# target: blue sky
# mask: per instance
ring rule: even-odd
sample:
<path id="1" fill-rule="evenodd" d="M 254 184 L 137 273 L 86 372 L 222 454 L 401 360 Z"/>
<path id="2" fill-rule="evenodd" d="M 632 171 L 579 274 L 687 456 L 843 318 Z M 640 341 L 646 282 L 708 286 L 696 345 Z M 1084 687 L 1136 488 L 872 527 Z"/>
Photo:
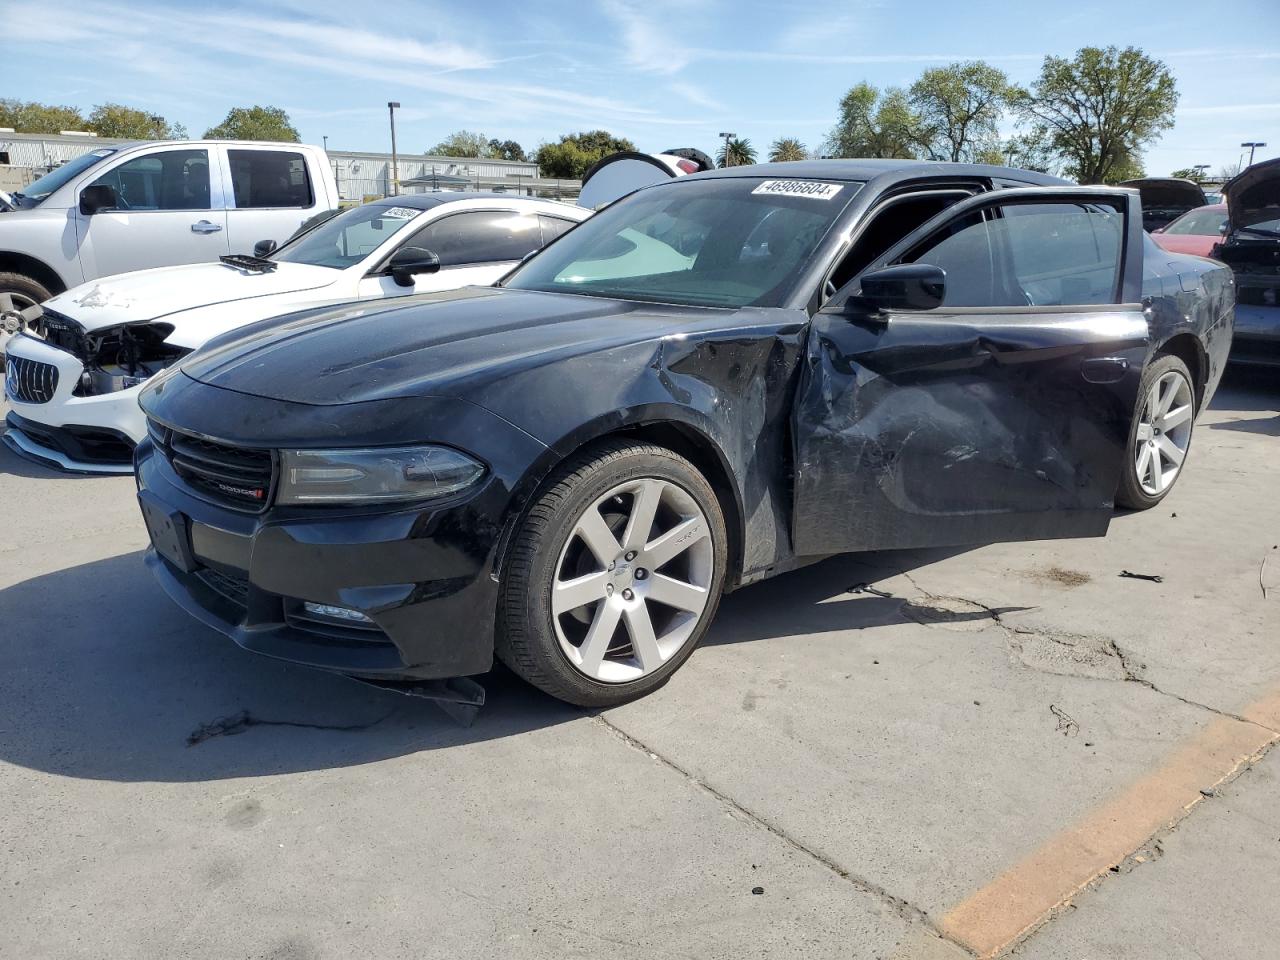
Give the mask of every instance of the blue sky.
<path id="1" fill-rule="evenodd" d="M 1150 174 L 1201 162 L 1216 169 L 1239 158 L 1244 139 L 1269 143 L 1259 156 L 1280 156 L 1280 0 L 1240 0 L 1220 6 L 1185 0 L 1039 2 L 1000 0 L 805 0 L 787 5 L 745 0 L 540 0 L 483 0 L 473 3 L 389 0 L 360 4 L 335 0 L 271 0 L 186 3 L 149 0 L 0 0 L 5 37 L 5 80 L 0 95 L 89 107 L 112 99 L 183 122 L 194 136 L 221 120 L 230 106 L 264 103 L 285 107 L 305 140 L 343 149 L 389 149 L 385 103 L 397 99 L 400 149 L 421 152 L 463 126 L 531 147 L 569 131 L 604 127 L 654 151 L 686 144 L 713 152 L 718 131 L 730 130 L 762 147 L 782 135 L 816 146 L 833 123 L 838 99 L 856 81 L 905 86 L 924 68 L 960 59 L 984 58 L 1024 83 L 1034 76 L 1045 53 L 1069 55 L 1082 45 L 1135 44 L 1164 59 L 1174 70 L 1182 96 L 1175 127 L 1145 156 Z"/>

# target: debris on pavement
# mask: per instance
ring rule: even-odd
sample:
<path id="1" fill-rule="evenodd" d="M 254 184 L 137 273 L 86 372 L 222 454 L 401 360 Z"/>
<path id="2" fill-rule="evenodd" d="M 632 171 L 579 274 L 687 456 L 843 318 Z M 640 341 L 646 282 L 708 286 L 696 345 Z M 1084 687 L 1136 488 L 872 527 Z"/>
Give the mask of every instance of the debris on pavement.
<path id="1" fill-rule="evenodd" d="M 1080 729 L 1078 722 L 1068 715 L 1060 708 L 1055 705 L 1051 704 L 1049 708 L 1051 712 L 1057 719 L 1057 723 L 1056 732 L 1061 732 L 1064 736 L 1073 736 L 1078 734 Z"/>
<path id="2" fill-rule="evenodd" d="M 1123 578 L 1135 579 L 1148 581 L 1156 583 L 1163 583 L 1163 577 L 1159 575 L 1144 574 L 1131 572 L 1127 570 L 1122 570 L 1119 576 Z"/>

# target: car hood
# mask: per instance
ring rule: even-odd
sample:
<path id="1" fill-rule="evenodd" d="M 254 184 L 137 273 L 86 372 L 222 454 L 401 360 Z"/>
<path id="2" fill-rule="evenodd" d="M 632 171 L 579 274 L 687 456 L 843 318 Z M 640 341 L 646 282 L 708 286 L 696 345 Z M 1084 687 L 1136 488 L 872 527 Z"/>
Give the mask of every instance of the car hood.
<path id="1" fill-rule="evenodd" d="M 175 369 L 188 377 L 213 386 L 267 398 L 314 405 L 331 405 L 404 397 L 465 397 L 470 385 L 488 383 L 522 369 L 585 353 L 607 354 L 611 348 L 733 322 L 732 310 L 647 304 L 584 296 L 475 287 L 457 291 L 413 297 L 390 304 L 353 304 L 317 309 L 267 320 L 210 342 Z M 619 374 L 603 363 L 601 377 Z"/>
<path id="2" fill-rule="evenodd" d="M 317 289 L 337 282 L 341 271 L 303 264 L 281 263 L 272 272 L 256 273 L 217 262 L 160 268 L 123 274 L 86 283 L 46 301 L 45 307 L 73 319 L 90 332 L 119 324 L 157 320 L 178 312 L 225 303 Z"/>
<path id="3" fill-rule="evenodd" d="M 1269 220 L 1280 219 L 1280 157 L 1252 165 L 1223 186 L 1223 194 L 1227 201 L 1229 222 L 1231 231 Z"/>
<path id="4" fill-rule="evenodd" d="M 1194 181 L 1175 178 L 1143 178 L 1122 182 L 1119 186 L 1138 189 L 1144 210 L 1169 209 L 1188 209 L 1205 205 L 1206 201 L 1203 189 Z"/>

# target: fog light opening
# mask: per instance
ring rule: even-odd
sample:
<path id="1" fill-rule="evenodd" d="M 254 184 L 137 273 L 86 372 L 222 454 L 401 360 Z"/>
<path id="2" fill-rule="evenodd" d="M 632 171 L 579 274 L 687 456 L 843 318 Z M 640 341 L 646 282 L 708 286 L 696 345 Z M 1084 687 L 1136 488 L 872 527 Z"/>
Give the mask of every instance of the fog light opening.
<path id="1" fill-rule="evenodd" d="M 371 618 L 357 610 L 333 605 L 304 601 L 303 605 L 306 612 L 317 616 L 339 621 L 366 624 L 373 624 Z"/>

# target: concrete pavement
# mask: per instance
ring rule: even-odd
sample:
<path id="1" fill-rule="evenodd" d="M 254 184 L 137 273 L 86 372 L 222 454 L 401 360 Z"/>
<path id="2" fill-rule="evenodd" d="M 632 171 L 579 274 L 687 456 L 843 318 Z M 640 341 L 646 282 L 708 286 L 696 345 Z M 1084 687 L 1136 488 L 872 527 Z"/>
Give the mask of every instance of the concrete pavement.
<path id="1" fill-rule="evenodd" d="M 0 957 L 447 957 L 854 957 L 935 960 L 1013 951 L 1032 958 L 1267 956 L 1280 860 L 1274 741 L 1280 732 L 1280 392 L 1275 374 L 1232 375 L 1198 426 L 1186 475 L 1160 509 L 1116 518 L 1106 539 L 838 558 L 728 597 L 705 645 L 662 691 L 598 716 L 557 705 L 500 670 L 484 680 L 490 700 L 476 725 L 463 730 L 432 706 L 244 653 L 175 610 L 145 573 L 131 479 L 62 477 L 0 451 L 0 485 L 6 508 L 0 568 Z M 1161 575 L 1163 583 L 1121 578 L 1121 570 Z"/>

